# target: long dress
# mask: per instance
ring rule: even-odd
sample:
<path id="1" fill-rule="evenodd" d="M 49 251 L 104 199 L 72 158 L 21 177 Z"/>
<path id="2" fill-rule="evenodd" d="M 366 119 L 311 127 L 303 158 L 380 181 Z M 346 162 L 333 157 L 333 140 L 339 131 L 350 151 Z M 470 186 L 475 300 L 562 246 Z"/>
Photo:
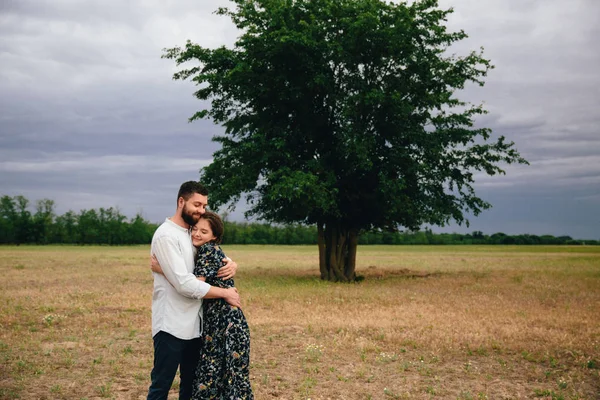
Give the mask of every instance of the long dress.
<path id="1" fill-rule="evenodd" d="M 224 299 L 204 299 L 203 304 L 203 330 L 200 343 L 200 360 L 197 366 L 192 399 L 196 400 L 205 399 L 249 400 L 254 398 L 249 378 L 250 334 L 246 319 L 241 309 L 230 305 Z M 223 280 L 216 276 L 225 256 L 222 250 L 211 241 L 198 248 L 197 260 L 194 271 L 195 276 L 206 277 L 206 282 L 213 286 L 224 288 L 234 287 L 233 279 Z"/>

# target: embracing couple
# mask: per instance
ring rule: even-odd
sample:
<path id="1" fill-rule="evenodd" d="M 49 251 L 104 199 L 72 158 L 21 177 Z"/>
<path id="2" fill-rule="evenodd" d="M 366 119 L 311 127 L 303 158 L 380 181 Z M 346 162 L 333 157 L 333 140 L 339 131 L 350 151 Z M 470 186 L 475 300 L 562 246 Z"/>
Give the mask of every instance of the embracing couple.
<path id="1" fill-rule="evenodd" d="M 166 399 L 178 368 L 180 372 L 179 399 L 253 399 L 249 376 L 249 353 L 250 339 L 248 325 L 241 309 L 240 299 L 232 279 L 237 269 L 237 264 L 225 256 L 219 245 L 222 239 L 224 227 L 219 215 L 206 211 L 208 199 L 208 190 L 198 182 L 190 181 L 182 184 L 178 193 L 176 213 L 157 229 L 152 240 L 151 250 L 153 257 L 151 265 L 154 277 L 154 287 L 152 303 L 152 331 L 154 346 L 154 363 L 148 395 L 149 400 Z"/>

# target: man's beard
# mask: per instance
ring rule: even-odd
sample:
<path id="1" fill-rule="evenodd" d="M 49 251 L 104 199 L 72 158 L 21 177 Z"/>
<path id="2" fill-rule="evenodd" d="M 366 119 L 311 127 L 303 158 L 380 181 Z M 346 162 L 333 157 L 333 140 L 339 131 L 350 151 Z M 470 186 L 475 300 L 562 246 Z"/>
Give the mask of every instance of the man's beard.
<path id="1" fill-rule="evenodd" d="M 200 214 L 196 215 L 196 216 L 188 212 L 187 207 L 186 208 L 185 204 L 181 212 L 181 216 L 185 223 L 186 223 L 191 226 L 195 225 L 198 222 L 200 218 Z"/>

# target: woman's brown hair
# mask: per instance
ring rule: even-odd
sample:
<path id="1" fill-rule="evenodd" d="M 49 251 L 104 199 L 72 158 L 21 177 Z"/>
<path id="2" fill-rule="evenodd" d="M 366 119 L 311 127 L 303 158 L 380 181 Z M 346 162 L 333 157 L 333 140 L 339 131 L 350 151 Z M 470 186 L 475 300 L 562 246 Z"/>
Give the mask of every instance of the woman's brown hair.
<path id="1" fill-rule="evenodd" d="M 213 212 L 207 211 L 201 216 L 201 219 L 207 220 L 210 225 L 212 232 L 215 237 L 214 242 L 217 244 L 221 244 L 224 232 L 224 224 L 222 220 L 219 215 Z"/>

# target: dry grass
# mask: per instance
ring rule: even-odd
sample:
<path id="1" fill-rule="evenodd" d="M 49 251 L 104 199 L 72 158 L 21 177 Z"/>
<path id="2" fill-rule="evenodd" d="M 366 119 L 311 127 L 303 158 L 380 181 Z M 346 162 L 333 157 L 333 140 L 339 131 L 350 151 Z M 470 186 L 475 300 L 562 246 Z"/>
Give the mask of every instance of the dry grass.
<path id="1" fill-rule="evenodd" d="M 597 399 L 600 392 L 600 247 L 532 247 L 478 246 L 458 247 L 360 246 L 357 272 L 366 279 L 358 284 L 334 284 L 318 280 L 317 253 L 315 247 L 227 246 L 224 250 L 241 265 L 237 280 L 252 333 L 252 380 L 256 399 L 515 399 L 524 398 L 571 399 Z M 150 328 L 151 276 L 147 267 L 148 247 L 0 247 L 0 399 L 145 399 L 152 362 Z"/>

